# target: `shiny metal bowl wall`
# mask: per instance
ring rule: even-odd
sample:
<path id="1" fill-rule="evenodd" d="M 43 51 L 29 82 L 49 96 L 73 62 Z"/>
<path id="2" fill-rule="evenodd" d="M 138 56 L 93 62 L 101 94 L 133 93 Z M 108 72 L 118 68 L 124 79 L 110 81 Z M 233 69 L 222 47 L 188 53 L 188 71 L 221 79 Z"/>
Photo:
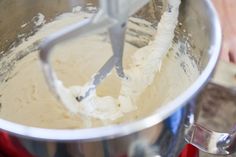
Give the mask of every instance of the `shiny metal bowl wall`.
<path id="1" fill-rule="evenodd" d="M 126 124 L 104 127 L 88 129 L 76 129 L 72 130 L 68 129 L 62 130 L 37 128 L 25 126 L 4 120 L 0 118 L 0 128 L 9 134 L 13 142 L 17 141 L 28 151 L 32 154 L 38 157 L 108 157 L 133 156 L 131 157 L 148 156 L 177 156 L 185 143 L 184 138 L 185 126 L 189 121 L 189 116 L 197 112 L 197 107 L 190 103 L 196 95 L 208 80 L 216 64 L 219 55 L 221 39 L 221 32 L 218 19 L 214 10 L 209 0 L 186 0 L 181 4 L 179 21 L 183 24 L 179 30 L 180 35 L 176 34 L 176 38 L 180 39 L 184 29 L 192 35 L 191 45 L 195 48 L 190 52 L 199 67 L 201 74 L 193 84 L 184 92 L 171 102 L 160 108 L 158 113 L 149 116 L 141 120 Z M 21 29 L 21 25 L 28 22 L 31 23 L 34 16 L 39 12 L 45 15 L 48 22 L 61 13 L 72 10 L 70 9 L 77 5 L 85 6 L 91 3 L 96 6 L 96 2 L 90 1 L 68 0 L 42 0 L 38 1 L 32 0 L 1 0 L 0 3 L 0 52 L 4 51 L 0 56 L 1 58 L 5 56 L 4 52 L 20 42 L 17 38 L 17 34 L 26 33 L 31 36 L 38 29 L 31 25 Z M 157 24 L 160 17 L 161 9 L 160 5 L 163 5 L 161 1 L 152 0 L 148 6 L 135 15 Z"/>

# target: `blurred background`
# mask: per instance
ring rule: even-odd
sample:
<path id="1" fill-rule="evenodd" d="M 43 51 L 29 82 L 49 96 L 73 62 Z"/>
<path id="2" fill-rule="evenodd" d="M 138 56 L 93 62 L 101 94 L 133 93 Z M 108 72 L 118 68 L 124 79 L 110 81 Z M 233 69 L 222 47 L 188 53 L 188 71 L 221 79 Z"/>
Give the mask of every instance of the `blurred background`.
<path id="1" fill-rule="evenodd" d="M 235 18 L 236 10 L 236 0 L 212 0 L 215 7 L 220 18 L 223 32 L 223 39 L 221 56 L 216 72 L 214 79 L 217 82 L 229 88 L 234 88 L 234 90 L 229 90 L 223 87 L 212 85 L 213 84 L 208 85 L 202 93 L 199 99 L 199 102 L 202 107 L 202 111 L 199 116 L 198 123 L 202 124 L 209 127 L 211 129 L 217 131 L 227 132 L 231 130 L 235 126 L 236 122 L 236 65 L 236 22 Z M 200 152 L 200 157 L 211 157 L 216 156 Z M 226 78 L 226 74 L 231 71 L 235 74 L 230 78 Z M 230 157 L 236 157 L 236 153 L 227 156 Z M 224 82 L 222 80 L 228 80 Z"/>

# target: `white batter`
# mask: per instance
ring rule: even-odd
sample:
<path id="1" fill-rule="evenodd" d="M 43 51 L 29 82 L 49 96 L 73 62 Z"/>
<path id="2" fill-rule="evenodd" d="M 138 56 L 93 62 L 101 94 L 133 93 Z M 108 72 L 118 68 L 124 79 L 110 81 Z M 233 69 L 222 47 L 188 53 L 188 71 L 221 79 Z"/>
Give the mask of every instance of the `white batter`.
<path id="1" fill-rule="evenodd" d="M 174 37 L 174 31 L 178 21 L 178 12 L 180 1 L 178 0 L 168 0 L 170 8 L 163 14 L 158 26 L 156 34 L 154 37 L 154 41 L 151 42 L 146 46 L 140 49 L 136 52 L 132 58 L 129 68 L 124 71 L 128 79 L 124 78 L 121 82 L 121 87 L 119 97 L 115 98 L 108 95 L 108 96 L 101 97 L 97 96 L 96 91 L 90 92 L 90 95 L 81 101 L 79 102 L 74 98 L 81 96 L 83 96 L 89 88 L 93 88 L 93 84 L 88 82 L 85 86 L 73 86 L 68 89 L 64 87 L 63 83 L 60 81 L 56 81 L 55 88 L 58 92 L 60 98 L 62 102 L 69 111 L 76 114 L 78 113 L 82 116 L 87 117 L 92 117 L 100 119 L 105 121 L 110 120 L 112 121 L 122 116 L 126 113 L 136 110 L 136 104 L 137 99 L 144 91 L 153 81 L 156 74 L 159 70 L 161 66 L 161 62 L 168 50 L 172 45 L 172 41 Z M 62 47 L 68 47 L 64 46 L 61 44 Z"/>
<path id="2" fill-rule="evenodd" d="M 121 80 L 116 75 L 115 70 L 111 73 L 91 96 L 80 103 L 75 100 L 75 96 L 77 95 L 78 87 L 72 87 L 72 96 L 68 95 L 73 103 L 68 105 L 74 105 L 73 110 L 70 112 L 55 98 L 49 90 L 42 75 L 41 68 L 38 59 L 38 51 L 32 52 L 17 63 L 10 79 L 5 83 L 0 85 L 0 101 L 2 105 L 0 112 L 0 117 L 16 122 L 33 126 L 52 128 L 68 128 L 93 127 L 101 125 L 128 122 L 145 116 L 155 111 L 159 105 L 163 105 L 174 98 L 188 87 L 198 76 L 198 71 L 194 62 L 190 60 L 186 54 L 179 57 L 176 56 L 180 45 L 179 43 L 172 45 L 173 49 L 168 53 L 168 57 L 164 58 L 170 47 L 173 39 L 175 26 L 177 23 L 179 1 L 173 0 L 172 12 L 167 12 L 163 15 L 156 34 L 155 40 L 145 47 L 137 51 L 136 47 L 128 43 L 125 44 L 124 60 L 125 68 L 125 72 L 129 78 L 128 80 Z M 102 66 L 112 53 L 110 43 L 104 35 L 100 36 L 96 35 L 79 39 L 71 40 L 59 45 L 54 48 L 55 54 L 53 61 L 53 65 L 65 86 L 81 85 L 85 84 L 98 69 Z M 77 12 L 65 14 L 61 16 L 56 20 L 44 26 L 40 31 L 23 43 L 14 49 L 15 53 L 25 49 L 34 42 L 63 27 L 90 15 L 77 10 Z M 154 29 L 145 27 L 140 29 L 150 34 L 154 34 Z M 128 27 L 137 28 L 137 25 L 130 23 Z M 131 19 L 141 22 L 148 22 L 138 19 Z M 184 70 L 180 65 L 184 63 L 186 65 Z M 72 114 L 71 112 L 75 113 L 79 112 L 79 114 Z M 132 38 L 128 36 L 127 39 Z"/>

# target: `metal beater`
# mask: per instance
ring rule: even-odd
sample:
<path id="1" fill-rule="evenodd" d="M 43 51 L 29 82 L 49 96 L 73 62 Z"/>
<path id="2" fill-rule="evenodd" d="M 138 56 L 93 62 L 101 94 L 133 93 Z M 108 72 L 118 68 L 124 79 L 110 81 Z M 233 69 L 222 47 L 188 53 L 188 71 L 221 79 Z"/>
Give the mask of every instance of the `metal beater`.
<path id="1" fill-rule="evenodd" d="M 60 98 L 59 90 L 57 89 L 57 85 L 58 79 L 50 63 L 50 53 L 52 48 L 57 44 L 59 44 L 64 41 L 76 37 L 80 37 L 86 34 L 87 35 L 98 31 L 104 28 L 108 30 L 113 52 L 113 54 L 101 68 L 93 77 L 89 87 L 83 95 L 78 95 L 76 98 L 77 101 L 82 101 L 85 97 L 89 96 L 90 92 L 96 88 L 101 82 L 111 71 L 114 66 L 119 77 L 124 78 L 125 76 L 123 69 L 122 63 L 122 59 L 125 39 L 126 25 L 129 17 L 150 1 L 148 0 L 99 0 L 100 9 L 97 14 L 92 17 L 79 22 L 73 25 L 67 27 L 49 36 L 44 40 L 42 42 L 39 47 L 40 51 L 40 59 L 42 63 L 43 67 L 43 71 L 47 81 L 50 87 L 56 95 Z"/>

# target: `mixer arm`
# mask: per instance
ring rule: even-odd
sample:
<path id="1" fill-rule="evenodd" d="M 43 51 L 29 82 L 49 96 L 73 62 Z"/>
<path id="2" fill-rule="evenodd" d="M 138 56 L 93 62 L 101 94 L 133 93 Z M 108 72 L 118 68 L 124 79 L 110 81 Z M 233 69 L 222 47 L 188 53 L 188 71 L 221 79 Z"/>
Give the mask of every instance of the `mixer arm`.
<path id="1" fill-rule="evenodd" d="M 133 15 L 135 13 L 146 4 L 151 0 L 101 0 L 99 1 L 101 10 L 111 18 L 117 21 L 118 22 L 114 26 L 109 29 L 109 33 L 112 47 L 115 65 L 116 70 L 118 75 L 122 78 L 126 77 L 123 71 L 123 62 L 122 62 L 124 47 L 125 37 L 126 27 L 129 16 Z M 96 82 L 101 82 L 102 79 L 94 79 L 100 81 L 93 81 Z M 98 83 L 94 83 L 94 85 L 98 85 Z"/>
<path id="2" fill-rule="evenodd" d="M 100 0 L 99 2 L 101 10 L 103 10 L 106 14 L 110 15 L 115 12 L 120 18 L 127 19 L 127 18 L 135 13 L 149 2 L 151 0 Z"/>

